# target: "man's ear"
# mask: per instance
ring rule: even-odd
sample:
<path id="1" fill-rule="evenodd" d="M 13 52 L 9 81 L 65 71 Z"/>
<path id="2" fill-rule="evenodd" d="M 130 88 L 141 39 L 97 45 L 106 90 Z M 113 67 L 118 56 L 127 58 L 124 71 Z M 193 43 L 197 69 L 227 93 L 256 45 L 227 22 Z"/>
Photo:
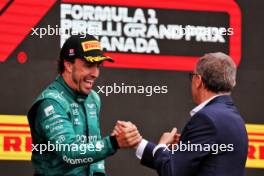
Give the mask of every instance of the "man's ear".
<path id="1" fill-rule="evenodd" d="M 202 82 L 202 77 L 199 75 L 197 75 L 196 80 L 197 78 L 196 83 L 196 88 L 198 89 L 204 87 L 203 80 Z"/>
<path id="2" fill-rule="evenodd" d="M 71 73 L 72 71 L 73 64 L 71 62 L 64 60 L 64 63 L 65 71 Z"/>

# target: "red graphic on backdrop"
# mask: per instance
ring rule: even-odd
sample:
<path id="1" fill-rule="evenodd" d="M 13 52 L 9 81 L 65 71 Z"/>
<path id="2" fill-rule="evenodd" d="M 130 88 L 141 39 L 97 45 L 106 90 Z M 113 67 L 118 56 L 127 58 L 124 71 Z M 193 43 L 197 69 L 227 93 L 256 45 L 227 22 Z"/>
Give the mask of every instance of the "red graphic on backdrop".
<path id="1" fill-rule="evenodd" d="M 11 54 L 24 39 L 30 32 L 33 27 L 38 24 L 38 23 L 48 11 L 54 4 L 57 0 L 47 0 L 43 1 L 29 0 L 17 0 L 15 1 L 1 1 L 0 6 L 0 62 L 5 62 Z M 19 58 L 20 63 L 24 63 L 26 60 L 25 53 L 20 54 Z"/>
<path id="2" fill-rule="evenodd" d="M 2 0 L 0 3 L 0 15 L 4 12 L 13 1 L 14 0 Z"/>

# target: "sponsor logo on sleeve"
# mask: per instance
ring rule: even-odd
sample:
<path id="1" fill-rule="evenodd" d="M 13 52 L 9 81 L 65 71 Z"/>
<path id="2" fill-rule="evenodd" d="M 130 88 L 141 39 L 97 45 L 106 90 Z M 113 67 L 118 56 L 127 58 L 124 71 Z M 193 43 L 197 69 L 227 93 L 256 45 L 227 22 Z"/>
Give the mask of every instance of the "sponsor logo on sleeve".
<path id="1" fill-rule="evenodd" d="M 47 107 L 44 109 L 45 114 L 47 117 L 53 114 L 55 114 L 55 111 L 53 106 L 51 105 Z"/>

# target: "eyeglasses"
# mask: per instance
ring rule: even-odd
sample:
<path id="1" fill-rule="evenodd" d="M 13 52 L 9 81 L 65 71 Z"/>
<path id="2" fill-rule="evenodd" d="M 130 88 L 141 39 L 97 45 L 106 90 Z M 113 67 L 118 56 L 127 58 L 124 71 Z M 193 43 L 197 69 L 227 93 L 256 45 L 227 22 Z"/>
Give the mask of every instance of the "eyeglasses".
<path id="1" fill-rule="evenodd" d="M 190 72 L 189 74 L 189 78 L 191 82 L 193 78 L 195 75 L 201 75 L 197 73 Z"/>

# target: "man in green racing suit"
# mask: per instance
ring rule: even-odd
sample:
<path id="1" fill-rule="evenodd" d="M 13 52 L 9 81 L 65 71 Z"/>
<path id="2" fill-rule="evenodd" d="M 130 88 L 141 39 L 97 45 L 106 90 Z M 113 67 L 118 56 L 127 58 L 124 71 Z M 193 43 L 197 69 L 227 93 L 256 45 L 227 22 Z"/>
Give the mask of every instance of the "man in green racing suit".
<path id="1" fill-rule="evenodd" d="M 28 119 L 30 126 L 32 138 L 32 162 L 35 169 L 35 175 L 76 175 L 101 176 L 105 175 L 104 159 L 109 156 L 114 154 L 118 148 L 124 148 L 134 146 L 138 144 L 142 138 L 136 128 L 132 123 L 126 128 L 127 134 L 124 136 L 108 136 L 104 138 L 101 137 L 99 121 L 99 115 L 101 103 L 98 94 L 92 90 L 93 83 L 99 75 L 99 67 L 103 61 L 107 61 L 114 62 L 111 58 L 104 56 L 101 50 L 99 41 L 91 35 L 83 36 L 77 35 L 69 38 L 62 47 L 58 64 L 59 75 L 54 82 L 49 85 L 36 99 L 33 104 L 28 113 Z"/>

